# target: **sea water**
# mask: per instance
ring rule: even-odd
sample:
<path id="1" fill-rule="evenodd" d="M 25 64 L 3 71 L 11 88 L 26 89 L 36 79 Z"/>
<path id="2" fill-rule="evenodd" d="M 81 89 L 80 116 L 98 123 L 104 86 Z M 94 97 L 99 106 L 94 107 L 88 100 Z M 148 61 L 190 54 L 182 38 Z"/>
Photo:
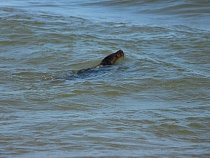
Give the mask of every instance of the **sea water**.
<path id="1" fill-rule="evenodd" d="M 205 0 L 197 1 L 155 1 L 147 0 L 143 1 L 133 0 L 70 0 L 51 1 L 30 0 L 26 1 L 20 0 L 4 1 L 0 0 L 0 7 L 0 153 L 0 157 L 110 157 L 210 157 L 210 41 L 210 2 Z M 120 49 L 124 51 L 125 57 L 114 65 L 102 68 L 94 72 L 78 75 L 73 72 L 97 65 L 106 56 Z"/>

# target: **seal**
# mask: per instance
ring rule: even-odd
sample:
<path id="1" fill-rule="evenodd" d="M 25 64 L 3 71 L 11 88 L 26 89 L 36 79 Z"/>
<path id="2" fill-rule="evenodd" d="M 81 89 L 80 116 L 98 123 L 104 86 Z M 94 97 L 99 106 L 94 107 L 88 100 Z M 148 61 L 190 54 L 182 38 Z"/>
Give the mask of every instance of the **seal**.
<path id="1" fill-rule="evenodd" d="M 124 52 L 122 50 L 118 50 L 118 51 L 107 56 L 100 62 L 101 63 L 97 65 L 90 68 L 84 69 L 80 69 L 82 70 L 77 71 L 77 74 L 80 74 L 87 71 L 92 69 L 101 67 L 102 66 L 108 65 L 112 65 L 116 63 L 116 61 L 122 57 L 124 57 Z"/>

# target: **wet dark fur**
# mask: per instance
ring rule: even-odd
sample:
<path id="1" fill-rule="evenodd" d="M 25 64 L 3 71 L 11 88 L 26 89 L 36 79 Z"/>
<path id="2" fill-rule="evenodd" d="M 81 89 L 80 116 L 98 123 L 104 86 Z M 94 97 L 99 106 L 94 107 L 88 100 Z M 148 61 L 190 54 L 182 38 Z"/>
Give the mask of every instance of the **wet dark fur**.
<path id="1" fill-rule="evenodd" d="M 124 57 L 124 52 L 122 50 L 118 50 L 118 51 L 109 55 L 102 60 L 101 63 L 93 67 L 85 69 L 79 70 L 77 73 L 79 74 L 92 69 L 95 68 L 106 65 L 111 65 L 115 64 L 115 63 L 119 58 Z"/>

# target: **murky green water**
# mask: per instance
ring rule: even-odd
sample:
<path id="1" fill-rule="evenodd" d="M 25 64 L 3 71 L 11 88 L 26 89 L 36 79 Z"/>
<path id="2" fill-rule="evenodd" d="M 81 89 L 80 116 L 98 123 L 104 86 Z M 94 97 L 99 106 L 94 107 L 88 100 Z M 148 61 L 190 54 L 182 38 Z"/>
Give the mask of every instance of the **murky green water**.
<path id="1" fill-rule="evenodd" d="M 209 157 L 210 139 L 210 49 L 210 27 L 209 18 L 210 13 L 209 2 L 205 1 L 176 1 L 159 2 L 153 1 L 75 1 L 69 2 L 64 0 L 60 1 L 15 1 L 9 2 L 1 2 L 0 11 L 0 133 L 0 157 L 130 157 Z M 76 75 L 73 71 L 97 65 L 103 58 L 120 49 L 125 52 L 125 58 L 112 67 L 105 67 L 91 73 Z M 53 79 L 57 77 L 67 79 Z"/>

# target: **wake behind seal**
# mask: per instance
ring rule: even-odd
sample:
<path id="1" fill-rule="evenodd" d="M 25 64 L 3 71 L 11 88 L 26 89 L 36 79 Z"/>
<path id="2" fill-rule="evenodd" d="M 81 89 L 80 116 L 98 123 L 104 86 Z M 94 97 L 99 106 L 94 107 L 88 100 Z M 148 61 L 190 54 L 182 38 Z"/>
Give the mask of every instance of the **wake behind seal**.
<path id="1" fill-rule="evenodd" d="M 63 80 L 69 80 L 73 78 L 81 77 L 82 74 L 88 72 L 93 72 L 90 70 L 93 70 L 95 68 L 99 68 L 103 66 L 110 65 L 112 65 L 116 63 L 116 61 L 122 57 L 124 57 L 124 52 L 122 50 L 118 50 L 118 51 L 107 56 L 97 65 L 89 68 L 82 69 L 77 71 L 73 71 L 73 73 L 66 75 L 64 76 L 66 77 L 52 77 L 51 75 L 50 79 Z M 45 77 L 45 81 L 46 80 L 50 77 Z"/>

